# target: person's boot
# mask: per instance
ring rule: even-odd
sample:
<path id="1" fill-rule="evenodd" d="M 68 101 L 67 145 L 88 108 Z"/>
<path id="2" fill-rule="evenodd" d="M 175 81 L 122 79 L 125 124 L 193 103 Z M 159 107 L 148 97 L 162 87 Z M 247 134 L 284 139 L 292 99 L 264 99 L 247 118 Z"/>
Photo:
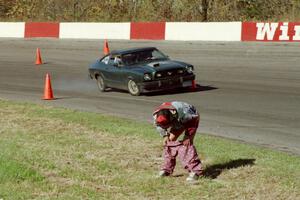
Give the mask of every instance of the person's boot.
<path id="1" fill-rule="evenodd" d="M 199 175 L 198 175 L 194 172 L 190 172 L 188 178 L 187 176 L 186 181 L 190 182 L 197 181 L 199 179 Z"/>
<path id="2" fill-rule="evenodd" d="M 158 177 L 163 177 L 171 175 L 167 172 L 163 170 L 159 172 Z"/>

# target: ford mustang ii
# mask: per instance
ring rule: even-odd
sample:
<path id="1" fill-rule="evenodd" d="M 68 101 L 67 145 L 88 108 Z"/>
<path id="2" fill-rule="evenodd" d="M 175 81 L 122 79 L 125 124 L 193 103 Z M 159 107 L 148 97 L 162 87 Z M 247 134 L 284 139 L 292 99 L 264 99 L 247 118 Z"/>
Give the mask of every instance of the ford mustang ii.
<path id="1" fill-rule="evenodd" d="M 147 47 L 143 48 L 136 48 L 112 51 L 111 53 L 98 60 L 89 67 L 89 74 L 91 78 L 96 80 L 98 88 L 101 92 L 105 92 L 109 88 L 113 88 L 125 90 L 128 90 L 131 95 L 136 96 L 140 95 L 142 93 L 167 90 L 177 88 L 182 88 L 191 87 L 195 78 L 193 71 L 194 69 L 193 65 L 183 62 L 171 60 L 164 54 L 155 47 Z"/>

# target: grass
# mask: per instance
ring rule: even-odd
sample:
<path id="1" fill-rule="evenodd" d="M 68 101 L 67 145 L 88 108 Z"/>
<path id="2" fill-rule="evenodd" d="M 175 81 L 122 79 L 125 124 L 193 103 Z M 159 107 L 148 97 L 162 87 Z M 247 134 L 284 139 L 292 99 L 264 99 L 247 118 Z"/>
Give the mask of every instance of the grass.
<path id="1" fill-rule="evenodd" d="M 199 184 L 191 185 L 186 183 L 185 178 L 187 174 L 178 163 L 173 177 L 161 179 L 155 178 L 161 162 L 162 142 L 152 125 L 109 116 L 46 106 L 42 106 L 26 103 L 17 103 L 0 100 L 0 199 L 143 199 L 294 199 L 300 198 L 300 158 L 297 156 L 223 139 L 201 134 L 196 137 L 195 143 L 205 168 L 205 176 L 199 180 Z"/>

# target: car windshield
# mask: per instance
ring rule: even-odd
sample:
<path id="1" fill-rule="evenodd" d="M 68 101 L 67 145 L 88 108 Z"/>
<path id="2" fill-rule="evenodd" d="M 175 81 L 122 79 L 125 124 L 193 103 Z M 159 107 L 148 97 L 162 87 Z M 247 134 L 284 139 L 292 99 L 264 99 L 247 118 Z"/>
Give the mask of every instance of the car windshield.
<path id="1" fill-rule="evenodd" d="M 122 55 L 122 62 L 126 65 L 132 65 L 141 63 L 150 62 L 154 60 L 164 60 L 169 58 L 157 49 L 150 49 L 148 50 L 134 52 Z"/>

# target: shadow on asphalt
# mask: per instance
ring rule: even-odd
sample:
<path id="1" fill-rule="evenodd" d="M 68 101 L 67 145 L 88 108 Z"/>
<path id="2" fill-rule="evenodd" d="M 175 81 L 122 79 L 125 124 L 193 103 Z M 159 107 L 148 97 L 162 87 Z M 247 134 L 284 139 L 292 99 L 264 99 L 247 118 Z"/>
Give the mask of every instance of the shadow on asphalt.
<path id="1" fill-rule="evenodd" d="M 255 159 L 239 159 L 235 160 L 232 160 L 226 163 L 221 164 L 217 164 L 206 167 L 203 172 L 205 178 L 215 179 L 216 178 L 225 170 L 237 168 L 245 166 L 251 166 L 255 164 Z"/>
<path id="2" fill-rule="evenodd" d="M 154 92 L 144 93 L 140 95 L 143 96 L 159 96 L 168 95 L 184 93 L 191 93 L 207 91 L 214 90 L 218 89 L 218 88 L 211 86 L 202 86 L 198 84 L 197 83 L 196 88 L 182 88 L 172 89 L 164 91 Z M 106 92 L 111 92 L 128 93 L 129 95 L 129 92 L 125 90 L 117 89 L 113 88 L 110 88 L 106 89 Z"/>
<path id="3" fill-rule="evenodd" d="M 166 91 L 154 92 L 142 94 L 145 96 L 158 96 L 174 94 L 185 93 L 191 93 L 207 91 L 214 90 L 218 89 L 218 88 L 211 86 L 202 86 L 198 84 L 197 83 L 196 88 L 186 88 L 174 89 Z"/>

